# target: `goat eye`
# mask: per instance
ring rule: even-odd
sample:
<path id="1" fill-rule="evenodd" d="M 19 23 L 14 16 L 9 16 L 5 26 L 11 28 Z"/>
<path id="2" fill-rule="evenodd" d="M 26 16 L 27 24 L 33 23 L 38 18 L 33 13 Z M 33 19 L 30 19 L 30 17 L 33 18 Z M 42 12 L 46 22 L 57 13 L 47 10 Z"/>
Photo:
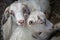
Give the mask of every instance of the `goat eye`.
<path id="1" fill-rule="evenodd" d="M 24 7 L 23 9 L 23 13 L 27 12 L 26 11 Z"/>
<path id="2" fill-rule="evenodd" d="M 28 7 L 27 6 L 22 9 L 23 10 L 23 14 L 27 14 L 30 15 L 30 11 Z"/>
<path id="3" fill-rule="evenodd" d="M 15 15 L 13 11 L 12 9 L 10 14 L 14 16 Z"/>
<path id="4" fill-rule="evenodd" d="M 16 14 L 13 13 L 9 13 L 14 16 Z"/>
<path id="5" fill-rule="evenodd" d="M 33 24 L 33 21 L 30 21 L 29 24 Z"/>

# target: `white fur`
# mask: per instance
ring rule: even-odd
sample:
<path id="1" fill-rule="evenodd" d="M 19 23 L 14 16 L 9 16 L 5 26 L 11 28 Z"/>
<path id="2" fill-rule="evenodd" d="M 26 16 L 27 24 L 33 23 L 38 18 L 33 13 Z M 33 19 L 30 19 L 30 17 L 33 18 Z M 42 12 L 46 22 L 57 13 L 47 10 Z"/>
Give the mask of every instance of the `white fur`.
<path id="1" fill-rule="evenodd" d="M 40 11 L 45 13 L 47 18 L 48 18 L 50 13 L 50 9 L 49 0 L 19 0 L 17 1 L 23 2 L 23 3 L 28 5 L 29 9 L 32 11 L 36 10 L 40 10 Z"/>
<path id="2" fill-rule="evenodd" d="M 34 32 L 34 31 L 30 29 L 32 28 L 26 27 L 17 27 L 15 31 L 13 33 L 10 39 L 11 40 L 38 40 L 34 38 L 33 39 L 32 35 Z"/>
<path id="3" fill-rule="evenodd" d="M 19 26 L 15 29 L 15 31 L 12 33 L 12 36 L 11 36 L 10 40 L 41 40 L 40 37 L 38 37 L 40 35 L 36 36 L 37 37 L 37 39 L 33 37 L 34 35 L 37 35 L 39 32 L 43 32 L 43 34 L 41 34 L 41 35 L 45 35 L 45 33 L 44 32 L 49 32 L 46 28 L 45 24 L 35 23 L 35 24 L 32 24 L 32 26 L 30 26 L 27 24 L 26 26 Z M 38 19 L 37 19 L 37 15 L 40 14 L 39 16 L 42 17 L 46 16 L 41 12 L 40 13 L 37 13 L 37 11 L 34 12 L 29 17 L 27 22 L 29 21 L 30 18 L 31 20 L 33 19 L 36 18 L 37 20 L 35 20 L 36 22 Z M 44 36 L 42 37 L 42 40 Z M 36 33 L 38 33 L 36 34 Z M 41 14 L 40 13 L 41 13 Z M 32 19 L 31 18 L 32 18 Z M 34 21 L 34 20 L 33 20 Z M 33 35 L 33 36 L 32 36 Z"/>
<path id="4" fill-rule="evenodd" d="M 17 0 L 26 4 L 32 9 L 34 10 L 37 9 L 43 12 L 49 11 L 50 9 L 48 8 L 50 8 L 49 4 L 49 0 Z M 33 9 L 34 8 L 36 9 Z"/>
<path id="5" fill-rule="evenodd" d="M 16 18 L 15 20 L 14 16 L 10 15 L 10 16 L 6 22 L 2 27 L 3 32 L 3 36 L 4 40 L 9 40 L 12 35 L 14 32 L 18 27 L 22 27 L 22 26 L 17 24 L 16 22 Z"/>
<path id="6" fill-rule="evenodd" d="M 37 10 L 42 12 L 45 12 L 45 10 L 47 10 L 48 9 L 48 1 L 47 0 L 44 1 L 44 0 L 38 0 L 37 2 L 36 0 L 29 0 L 29 1 L 24 1 L 23 3 L 22 0 L 20 2 L 16 2 L 11 5 L 6 10 L 9 9 L 9 13 L 11 13 L 11 10 L 13 10 L 14 13 L 15 15 L 15 17 L 14 16 L 12 17 L 13 18 L 13 22 L 12 25 L 10 26 L 9 25 L 5 28 L 6 25 L 7 24 L 3 25 L 4 26 L 3 32 L 5 32 L 4 37 L 5 37 L 4 40 L 25 40 L 26 39 L 26 40 L 35 40 L 35 38 L 32 37 L 33 34 L 35 34 L 36 31 L 37 33 L 40 32 L 41 28 L 39 27 L 40 25 L 38 24 L 35 26 L 33 25 L 34 27 L 29 27 L 29 25 L 28 26 L 26 26 L 26 30 L 25 27 L 22 27 L 22 26 L 21 27 L 16 25 L 16 21 L 18 25 L 21 25 L 17 22 L 22 19 L 24 20 L 24 17 L 23 18 L 22 9 L 24 7 L 24 5 L 27 5 L 29 8 L 31 12 Z M 41 27 L 43 26 L 44 27 L 46 26 L 43 24 L 41 25 Z M 45 30 L 45 28 L 42 28 L 43 31 Z M 34 14 L 35 15 L 34 17 L 35 17 L 36 15 Z M 9 29 L 6 28 L 8 27 Z M 43 15 L 43 13 L 41 15 Z M 38 26 L 37 28 L 36 26 Z M 6 35 L 8 36 L 6 37 Z M 24 5 L 21 4 L 24 4 Z M 34 19 L 34 18 L 31 18 Z M 44 18 L 41 18 L 44 19 Z M 47 3 L 45 4 L 45 3 Z M 9 29 L 11 29 L 9 30 Z M 21 33 L 23 33 L 21 34 Z M 6 13 L 6 12 L 5 12 Z M 37 17 L 36 17 L 37 18 Z M 29 19 L 29 18 L 28 18 Z M 33 20 L 34 21 L 34 20 Z M 8 22 L 9 23 L 9 22 Z M 4 30 L 5 29 L 5 30 Z M 11 30 L 11 31 L 10 31 Z M 9 35 L 10 34 L 10 35 Z M 12 36 L 11 36 L 12 35 Z M 36 40 L 37 40 L 37 39 Z"/>
<path id="7" fill-rule="evenodd" d="M 7 20 L 4 25 L 2 25 L 2 30 L 3 30 L 3 38 L 4 38 L 4 40 L 9 40 L 9 39 L 11 35 L 17 27 L 18 25 L 22 25 L 20 23 L 17 22 L 21 20 L 26 20 L 24 19 L 23 12 L 22 12 L 22 9 L 25 6 L 21 3 L 17 1 L 17 2 L 15 2 L 6 8 L 4 12 L 4 21 L 6 18 Z M 11 12 L 12 14 L 15 14 L 11 16 Z M 8 18 L 7 16 L 9 16 Z M 13 12 L 12 11 L 13 11 Z M 8 15 L 9 14 L 9 15 Z"/>
<path id="8" fill-rule="evenodd" d="M 48 20 L 47 19 L 44 13 L 40 11 L 34 11 L 32 12 L 31 13 L 27 20 L 27 24 L 31 26 L 29 23 L 31 21 L 34 23 L 32 24 L 37 24 L 35 23 L 39 24 L 40 23 L 41 24 L 42 23 L 47 27 L 45 28 L 52 29 L 53 24 Z M 40 18 L 41 19 L 38 19 L 38 15 Z"/>
<path id="9" fill-rule="evenodd" d="M 40 11 L 34 11 L 32 12 L 31 13 L 29 17 L 28 16 L 27 23 L 29 27 L 29 24 L 31 27 L 32 23 L 31 25 L 29 23 L 31 20 L 35 26 L 36 23 L 37 24 L 41 24 L 41 23 L 47 27 L 45 28 L 52 29 L 53 24 L 48 20 L 46 19 L 48 18 L 46 18 L 44 13 Z M 40 19 L 37 18 L 40 17 Z"/>
<path id="10" fill-rule="evenodd" d="M 39 32 L 39 31 L 43 33 L 40 34 L 40 38 L 45 39 L 43 40 L 47 39 L 48 39 L 48 38 L 53 31 L 53 24 L 48 20 L 46 18 L 43 12 L 39 11 L 34 11 L 33 13 L 32 11 L 27 21 L 28 26 L 32 28 L 33 29 L 35 29 L 35 31 Z M 30 21 L 34 22 L 31 24 L 29 24 Z M 40 18 L 41 19 L 38 19 L 38 15 Z M 39 20 L 40 20 L 40 21 L 39 22 Z M 41 20 L 42 20 L 42 21 L 41 22 Z M 41 23 L 42 23 L 42 24 L 41 25 Z M 37 31 L 37 29 L 38 29 L 38 30 Z"/>
<path id="11" fill-rule="evenodd" d="M 37 16 L 38 16 L 43 20 L 42 23 L 44 20 L 45 16 L 43 12 L 38 11 L 34 11 L 33 13 L 32 11 L 28 19 L 27 20 L 27 25 L 25 26 L 21 26 L 20 28 L 20 26 L 16 28 L 16 29 L 13 33 L 10 39 L 11 40 L 47 40 L 51 33 L 52 33 L 53 30 L 52 27 L 50 31 L 47 27 L 50 26 L 48 27 L 51 27 L 54 25 L 50 22 L 49 22 L 48 26 L 46 26 L 46 24 L 44 23 L 42 24 L 38 23 L 42 21 L 37 22 L 38 20 Z M 32 20 L 34 23 L 30 25 L 29 22 L 30 21 Z M 43 32 L 41 34 L 37 36 L 37 35 L 39 32 Z M 37 38 L 37 39 L 33 37 L 34 36 L 38 37 Z M 33 36 L 32 37 L 32 35 L 33 35 Z"/>

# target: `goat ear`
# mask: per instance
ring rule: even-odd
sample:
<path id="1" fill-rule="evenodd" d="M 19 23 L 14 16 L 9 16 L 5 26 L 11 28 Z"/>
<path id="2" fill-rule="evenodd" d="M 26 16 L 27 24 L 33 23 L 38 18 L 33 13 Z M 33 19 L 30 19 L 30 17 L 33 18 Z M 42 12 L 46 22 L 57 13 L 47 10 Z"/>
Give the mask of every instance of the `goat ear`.
<path id="1" fill-rule="evenodd" d="M 8 6 L 5 10 L 3 15 L 2 16 L 1 24 L 4 24 L 7 20 L 9 16 L 9 8 Z"/>
<path id="2" fill-rule="evenodd" d="M 45 23 L 47 28 L 50 29 L 54 28 L 53 27 L 53 24 L 47 19 L 45 19 Z"/>
<path id="3" fill-rule="evenodd" d="M 9 12 L 9 7 L 7 7 L 4 12 L 4 14 L 8 14 Z"/>

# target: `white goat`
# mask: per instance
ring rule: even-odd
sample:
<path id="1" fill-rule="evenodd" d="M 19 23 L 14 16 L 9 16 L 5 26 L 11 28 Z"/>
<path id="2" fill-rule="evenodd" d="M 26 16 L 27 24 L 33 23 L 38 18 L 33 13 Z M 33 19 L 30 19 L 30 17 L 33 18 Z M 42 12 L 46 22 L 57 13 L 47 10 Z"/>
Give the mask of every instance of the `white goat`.
<path id="1" fill-rule="evenodd" d="M 2 22 L 2 27 L 4 40 L 8 40 L 12 33 L 15 29 L 17 26 L 17 25 L 21 25 L 20 26 L 25 24 L 25 21 L 30 13 L 29 9 L 28 9 L 27 5 L 24 5 L 24 4 L 17 1 L 11 4 L 11 5 L 6 8 L 3 16 L 2 20 L 1 24 Z M 9 18 L 11 14 L 12 16 L 12 20 L 8 19 L 8 16 Z M 4 26 L 3 24 L 2 21 L 3 22 L 5 22 Z M 7 25 L 8 23 L 8 27 Z M 10 24 L 10 22 L 11 22 L 11 23 Z M 13 25 L 10 25 L 11 24 Z"/>
<path id="2" fill-rule="evenodd" d="M 40 36 L 38 37 L 40 37 L 39 40 L 41 39 L 41 40 L 45 39 L 43 40 L 47 40 L 51 34 L 54 30 L 53 28 L 53 24 L 48 20 L 47 19 L 44 14 L 43 12 L 39 11 L 35 11 L 31 12 L 31 13 L 27 20 L 28 27 L 32 28 L 35 32 L 41 32 Z"/>
<path id="3" fill-rule="evenodd" d="M 22 27 L 18 26 L 20 27 L 17 27 L 15 31 L 13 33 L 10 39 L 11 40 L 39 40 L 37 38 L 39 37 L 35 38 L 32 36 L 35 35 L 35 31 L 31 28 L 26 26 Z"/>

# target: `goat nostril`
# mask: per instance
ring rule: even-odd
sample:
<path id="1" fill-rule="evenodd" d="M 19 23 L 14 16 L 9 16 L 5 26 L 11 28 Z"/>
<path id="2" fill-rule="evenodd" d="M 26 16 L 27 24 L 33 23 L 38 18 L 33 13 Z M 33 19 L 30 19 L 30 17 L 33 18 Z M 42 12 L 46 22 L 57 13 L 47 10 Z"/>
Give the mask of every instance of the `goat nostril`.
<path id="1" fill-rule="evenodd" d="M 29 24 L 32 24 L 33 22 L 34 21 L 30 21 Z"/>
<path id="2" fill-rule="evenodd" d="M 20 20 L 19 23 L 22 24 L 24 23 L 24 20 Z"/>
<path id="3" fill-rule="evenodd" d="M 37 33 L 40 35 L 42 32 Z"/>

